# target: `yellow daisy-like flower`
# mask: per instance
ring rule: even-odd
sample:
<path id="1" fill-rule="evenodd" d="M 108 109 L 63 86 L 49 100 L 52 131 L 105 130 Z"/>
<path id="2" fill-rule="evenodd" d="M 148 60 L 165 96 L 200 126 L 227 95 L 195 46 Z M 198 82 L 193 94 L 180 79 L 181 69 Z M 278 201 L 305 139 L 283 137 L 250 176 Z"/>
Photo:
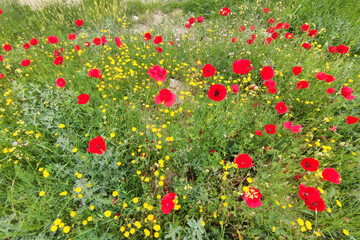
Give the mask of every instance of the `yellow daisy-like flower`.
<path id="1" fill-rule="evenodd" d="M 71 228 L 69 226 L 65 226 L 63 230 L 64 233 L 68 233 L 69 232 Z"/>
<path id="2" fill-rule="evenodd" d="M 301 226 L 305 225 L 304 224 L 304 221 L 301 219 L 297 219 L 298 224 Z"/>
<path id="3" fill-rule="evenodd" d="M 153 228 L 155 231 L 160 231 L 161 228 L 160 225 L 154 225 Z"/>
<path id="4" fill-rule="evenodd" d="M 46 178 L 50 175 L 48 171 L 46 170 L 43 171 L 43 176 Z"/>
<path id="5" fill-rule="evenodd" d="M 61 221 L 61 219 L 57 219 L 54 221 L 54 225 L 60 225 Z"/>
<path id="6" fill-rule="evenodd" d="M 144 233 L 146 236 L 150 236 L 150 231 L 148 229 L 144 229 Z"/>
<path id="7" fill-rule="evenodd" d="M 111 215 L 111 211 L 108 210 L 104 212 L 105 217 L 110 217 Z"/>
<path id="8" fill-rule="evenodd" d="M 54 225 L 53 225 L 50 230 L 53 232 L 55 232 L 58 228 L 58 226 Z"/>

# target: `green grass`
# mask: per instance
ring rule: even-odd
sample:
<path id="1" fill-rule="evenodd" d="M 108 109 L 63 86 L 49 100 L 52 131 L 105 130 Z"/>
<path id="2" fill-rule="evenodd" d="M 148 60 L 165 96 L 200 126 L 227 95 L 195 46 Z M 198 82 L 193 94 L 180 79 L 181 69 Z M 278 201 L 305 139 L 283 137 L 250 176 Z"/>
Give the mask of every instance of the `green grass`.
<path id="1" fill-rule="evenodd" d="M 0 66 L 0 72 L 6 75 L 1 79 L 0 136 L 0 237 L 12 239 L 42 238 L 47 239 L 124 239 L 131 229 L 135 230 L 130 239 L 151 239 L 157 237 L 154 225 L 160 225 L 159 239 L 169 239 L 316 239 L 319 233 L 322 239 L 359 239 L 359 123 L 349 125 L 344 121 L 348 115 L 359 117 L 359 76 L 358 61 L 359 43 L 358 1 L 244 1 L 180 1 L 158 2 L 85 0 L 78 7 L 57 4 L 36 11 L 8 0 L 2 7 L 0 44 L 10 43 L 14 51 L 7 53 L 1 49 L 4 60 Z M 306 208 L 298 193 L 300 183 L 321 189 L 327 210 L 316 213 Z M 320 163 L 319 171 L 329 167 L 336 169 L 341 175 L 342 180 L 340 185 L 321 180 L 319 173 L 308 173 L 301 167 L 300 162 L 305 157 L 315 157 Z M 267 46 L 262 43 L 271 16 L 278 22 L 288 22 L 292 28 L 279 31 L 279 38 Z M 244 186 L 260 189 L 263 206 L 250 209 L 242 198 Z M 269 94 L 260 75 L 260 69 L 267 64 L 274 68 L 277 94 Z M 177 102 L 170 108 L 154 104 L 154 98 L 163 87 L 177 93 Z M 179 208 L 166 215 L 161 212 L 161 199 L 169 192 L 176 192 Z M 220 102 L 211 101 L 206 94 L 213 83 L 224 85 L 228 90 L 226 99 Z M 249 59 L 254 67 L 249 75 L 240 76 L 232 72 L 232 63 L 238 59 Z M 169 72 L 167 79 L 161 86 L 148 76 L 148 68 L 158 64 Z M 88 153 L 89 141 L 97 136 L 103 136 L 108 150 L 102 155 Z M 156 53 L 154 43 L 143 41 L 143 33 L 137 28 L 141 25 L 154 36 L 163 35 L 162 54 Z M 254 167 L 240 170 L 232 164 L 236 155 L 248 153 L 253 159 Z M 315 39 L 310 39 L 299 28 L 305 21 L 320 32 Z M 350 47 L 350 54 L 329 54 L 328 46 L 344 44 Z M 355 100 L 346 101 L 339 91 L 344 84 L 354 89 Z M 83 43 L 104 35 L 110 41 L 105 45 L 84 47 Z M 64 63 L 58 67 L 53 64 L 53 50 L 63 47 Z M 213 77 L 204 79 L 201 68 L 209 62 L 218 70 Z M 287 120 L 303 126 L 302 133 L 294 134 L 282 126 Z M 191 17 L 204 16 L 204 22 L 187 30 L 183 24 Z M 333 75 L 337 80 L 328 84 L 313 77 L 320 71 Z M 166 14 L 159 26 L 149 21 L 158 10 Z M 22 45 L 34 37 L 40 40 L 39 45 L 24 51 Z M 289 109 L 285 114 L 278 114 L 274 108 L 277 102 L 285 102 Z M 88 71 L 93 68 L 100 69 L 104 79 L 89 78 Z M 84 105 L 77 104 L 77 96 L 82 93 L 90 94 L 90 101 Z M 275 123 L 278 132 L 273 135 L 265 134 L 264 126 Z M 302 79 L 310 82 L 309 89 L 296 90 L 296 83 Z M 49 35 L 56 35 L 60 40 L 59 46 L 46 44 Z M 301 230 L 298 219 L 311 222 L 312 229 Z M 57 88 L 54 81 L 62 76 L 68 84 L 63 88 Z M 221 7 L 229 7 L 233 13 L 223 17 L 218 14 Z M 295 66 L 303 66 L 303 72 L 297 77 L 290 70 Z M 55 231 L 50 230 L 57 218 L 65 225 Z M 117 48 L 114 42 L 117 35 L 127 47 Z M 254 33 L 259 37 L 251 46 L 245 42 Z M 229 90 L 233 84 L 238 84 L 241 90 L 236 95 Z M 24 58 L 32 59 L 30 67 L 19 66 Z M 300 47 L 303 42 L 310 42 L 313 48 L 308 51 Z M 68 41 L 67 34 L 74 32 L 78 36 L 74 42 Z M 81 29 L 74 24 L 76 19 L 85 19 Z M 294 39 L 284 39 L 285 32 L 294 32 Z M 330 96 L 325 92 L 330 86 L 337 92 Z M 239 33 L 238 28 L 246 24 L 247 31 Z M 270 7 L 271 13 L 263 14 L 263 7 Z M 179 9 L 183 10 L 181 17 L 172 14 Z M 264 136 L 253 135 L 256 130 L 262 130 Z M 77 43 L 81 49 L 80 53 L 72 50 Z M 249 25 L 257 26 L 254 32 L 249 32 Z M 71 227 L 69 233 L 62 232 L 65 226 Z M 336 132 L 328 130 L 334 125 L 338 127 Z M 111 217 L 105 217 L 105 211 L 111 211 Z M 139 16 L 139 21 L 132 20 L 133 15 Z M 145 236 L 145 229 L 150 231 L 151 236 Z M 116 206 L 114 192 L 118 193 Z M 157 222 L 149 220 L 154 215 Z M 231 43 L 233 37 L 239 40 Z"/>

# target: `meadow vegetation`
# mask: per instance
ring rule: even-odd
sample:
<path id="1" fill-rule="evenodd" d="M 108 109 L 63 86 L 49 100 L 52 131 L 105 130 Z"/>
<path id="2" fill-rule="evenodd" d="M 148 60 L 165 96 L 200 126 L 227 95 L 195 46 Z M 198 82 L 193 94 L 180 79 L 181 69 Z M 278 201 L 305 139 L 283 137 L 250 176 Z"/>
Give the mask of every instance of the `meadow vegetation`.
<path id="1" fill-rule="evenodd" d="M 15 1 L 3 1 L 0 6 L 0 90 L 0 237 L 11 239 L 292 239 L 359 239 L 360 219 L 359 161 L 360 113 L 359 24 L 360 4 L 357 0 L 341 1 L 330 0 L 246 1 L 215 0 L 153 1 L 84 0 L 78 5 L 53 4 L 36 10 Z"/>

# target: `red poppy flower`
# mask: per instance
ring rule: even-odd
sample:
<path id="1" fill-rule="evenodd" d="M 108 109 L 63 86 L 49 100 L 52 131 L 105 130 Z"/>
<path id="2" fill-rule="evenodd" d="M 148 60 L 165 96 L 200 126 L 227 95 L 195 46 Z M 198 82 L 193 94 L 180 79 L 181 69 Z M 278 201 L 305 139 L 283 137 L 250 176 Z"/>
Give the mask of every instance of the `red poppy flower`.
<path id="1" fill-rule="evenodd" d="M 256 130 L 255 133 L 255 135 L 260 136 L 262 136 L 263 135 L 261 131 L 262 130 Z"/>
<path id="2" fill-rule="evenodd" d="M 156 47 L 156 52 L 158 53 L 162 53 L 163 51 L 164 50 L 160 47 Z"/>
<path id="3" fill-rule="evenodd" d="M 332 82 L 336 80 L 335 77 L 334 77 L 331 75 L 327 75 L 326 79 L 324 80 L 327 82 Z"/>
<path id="4" fill-rule="evenodd" d="M 290 121 L 286 121 L 288 122 L 284 122 L 283 125 L 285 129 L 291 129 L 292 125 L 292 122 Z"/>
<path id="5" fill-rule="evenodd" d="M 245 26 L 240 26 L 239 31 L 240 32 L 246 31 L 244 30 L 246 29 Z"/>
<path id="6" fill-rule="evenodd" d="M 272 135 L 276 133 L 276 126 L 272 124 L 267 125 L 265 126 L 265 130 L 267 134 L 271 134 Z"/>
<path id="7" fill-rule="evenodd" d="M 29 49 L 30 48 L 30 44 L 26 43 L 23 45 L 24 50 L 25 49 Z"/>
<path id="8" fill-rule="evenodd" d="M 97 137 L 91 140 L 90 140 L 89 144 L 89 148 L 87 148 L 87 151 L 91 153 L 99 154 L 100 155 L 104 153 L 107 149 L 104 141 L 102 137 L 101 136 L 97 136 Z"/>
<path id="9" fill-rule="evenodd" d="M 61 56 L 57 57 L 54 59 L 54 64 L 57 65 L 61 65 L 63 62 L 63 57 Z"/>
<path id="10" fill-rule="evenodd" d="M 234 44 L 237 40 L 237 38 L 232 38 L 231 40 Z"/>
<path id="11" fill-rule="evenodd" d="M 156 36 L 154 40 L 155 45 L 156 44 L 160 44 L 163 40 L 162 41 L 162 36 Z"/>
<path id="12" fill-rule="evenodd" d="M 252 44 L 254 40 L 252 39 L 247 39 L 247 42 L 250 46 Z"/>
<path id="13" fill-rule="evenodd" d="M 152 35 L 151 34 L 147 32 L 146 34 L 145 32 L 144 39 L 146 41 L 148 41 L 152 39 Z"/>
<path id="14" fill-rule="evenodd" d="M 86 42 L 83 44 L 87 47 L 89 47 L 91 45 L 90 42 Z"/>
<path id="15" fill-rule="evenodd" d="M 270 87 L 269 86 L 268 91 L 270 94 L 275 94 L 277 91 L 276 87 Z"/>
<path id="16" fill-rule="evenodd" d="M 75 45 L 74 48 L 75 51 L 79 51 L 80 50 L 80 46 L 79 45 Z"/>
<path id="17" fill-rule="evenodd" d="M 48 37 L 48 43 L 57 44 L 59 41 L 57 37 L 53 35 L 52 35 Z"/>
<path id="18" fill-rule="evenodd" d="M 156 104 L 159 104 L 157 105 L 164 103 L 165 106 L 168 107 L 172 106 L 174 103 L 176 99 L 176 94 L 171 92 L 170 90 L 166 89 L 161 89 L 159 93 L 154 99 Z"/>
<path id="19" fill-rule="evenodd" d="M 309 210 L 320 212 L 325 210 L 326 208 L 324 201 L 320 198 L 318 200 L 314 201 L 309 201 L 305 202 L 305 205 L 309 206 L 308 209 L 311 209 Z"/>
<path id="20" fill-rule="evenodd" d="M 270 27 L 265 31 L 268 33 L 274 33 L 276 28 L 274 27 L 276 26 L 272 26 Z"/>
<path id="21" fill-rule="evenodd" d="M 81 94 L 76 98 L 78 98 L 78 102 L 76 103 L 81 104 L 86 104 L 89 100 L 90 96 L 86 94 Z"/>
<path id="22" fill-rule="evenodd" d="M 72 33 L 68 35 L 68 39 L 71 40 L 75 40 L 76 39 L 76 35 Z"/>
<path id="23" fill-rule="evenodd" d="M 227 90 L 226 89 L 223 85 L 219 84 L 216 84 L 211 86 L 207 94 L 210 99 L 216 101 L 221 101 L 225 98 L 227 94 Z"/>
<path id="24" fill-rule="evenodd" d="M 39 41 L 36 39 L 34 38 L 32 39 L 28 42 L 32 45 L 37 45 Z"/>
<path id="25" fill-rule="evenodd" d="M 292 68 L 292 71 L 296 77 L 298 75 L 302 72 L 302 68 L 299 66 L 295 66 L 297 67 Z"/>
<path id="26" fill-rule="evenodd" d="M 159 81 L 164 82 L 166 79 L 166 77 L 164 76 L 168 75 L 167 71 L 159 66 L 158 65 L 154 65 L 151 69 L 150 67 L 147 74 L 151 77 L 149 78 L 151 78 L 155 80 L 155 81 Z"/>
<path id="27" fill-rule="evenodd" d="M 278 114 L 282 114 L 286 113 L 288 109 L 285 104 L 286 103 L 280 102 L 276 104 L 275 107 L 275 108 L 278 112 Z"/>
<path id="28" fill-rule="evenodd" d="M 264 86 L 269 87 L 274 87 L 278 84 L 274 81 L 272 80 L 267 80 L 264 82 Z"/>
<path id="29" fill-rule="evenodd" d="M 81 19 L 77 19 L 75 22 L 76 25 L 80 27 L 81 26 L 83 25 L 83 20 Z"/>
<path id="30" fill-rule="evenodd" d="M 231 11 L 229 8 L 225 7 L 220 10 L 220 14 L 221 16 L 225 16 L 229 14 Z"/>
<path id="31" fill-rule="evenodd" d="M 313 30 L 309 30 L 308 35 L 310 37 L 316 37 L 317 33 L 317 30 L 315 29 Z"/>
<path id="32" fill-rule="evenodd" d="M 310 26 L 309 25 L 305 23 L 305 24 L 302 25 L 301 28 L 302 31 L 308 31 Z"/>
<path id="33" fill-rule="evenodd" d="M 168 194 L 164 196 L 161 202 L 161 209 L 163 213 L 164 214 L 166 215 L 170 213 L 172 209 L 176 208 L 175 207 L 175 203 L 174 202 L 176 195 L 175 193 L 168 193 Z"/>
<path id="34" fill-rule="evenodd" d="M 328 75 L 328 74 L 322 72 L 318 72 L 315 76 L 317 79 L 321 80 L 325 80 L 327 82 L 332 82 L 336 80 L 332 75 Z"/>
<path id="35" fill-rule="evenodd" d="M 336 48 L 334 46 L 330 46 L 328 50 L 330 51 L 328 52 L 335 53 L 336 52 Z"/>
<path id="36" fill-rule="evenodd" d="M 309 87 L 309 82 L 305 81 L 299 81 L 297 84 L 297 89 L 304 89 Z"/>
<path id="37" fill-rule="evenodd" d="M 0 57 L 0 61 L 3 61 L 3 58 L 1 54 Z"/>
<path id="38" fill-rule="evenodd" d="M 11 45 L 9 44 L 4 44 L 3 47 L 3 49 L 7 51 L 11 51 L 12 49 Z"/>
<path id="39" fill-rule="evenodd" d="M 296 126 L 291 126 L 290 129 L 292 133 L 300 133 L 302 130 L 302 126 L 300 125 L 294 125 Z"/>
<path id="40" fill-rule="evenodd" d="M 302 47 L 308 50 L 312 49 L 311 48 L 311 44 L 309 43 L 304 43 L 303 42 Z"/>
<path id="41" fill-rule="evenodd" d="M 121 43 L 121 41 L 119 37 L 115 37 L 115 42 L 118 48 L 125 46 Z"/>
<path id="42" fill-rule="evenodd" d="M 272 80 L 272 79 L 274 76 L 274 71 L 271 66 L 264 66 L 260 74 L 261 76 L 264 81 L 268 80 Z"/>
<path id="43" fill-rule="evenodd" d="M 203 67 L 202 72 L 203 70 L 203 76 L 205 77 L 209 77 L 213 76 L 216 72 L 215 66 L 214 68 L 211 64 L 207 64 Z"/>
<path id="44" fill-rule="evenodd" d="M 238 168 L 246 168 L 253 167 L 252 160 L 252 158 L 247 154 L 241 154 L 235 158 L 234 163 L 238 165 Z"/>
<path id="45" fill-rule="evenodd" d="M 335 91 L 335 89 L 333 88 L 329 88 L 325 91 L 329 94 L 333 94 Z"/>
<path id="46" fill-rule="evenodd" d="M 305 170 L 308 171 L 317 171 L 319 166 L 319 161 L 313 158 L 304 158 L 300 163 Z"/>
<path id="47" fill-rule="evenodd" d="M 351 116 L 348 116 L 346 119 L 347 124 L 352 125 L 350 124 L 354 124 L 359 121 L 359 118 Z"/>
<path id="48" fill-rule="evenodd" d="M 66 81 L 62 78 L 58 78 L 57 80 L 56 78 L 56 83 L 57 87 L 62 88 L 66 85 Z"/>
<path id="49" fill-rule="evenodd" d="M 190 23 L 186 23 L 188 24 L 185 24 L 186 29 L 187 28 L 191 28 L 191 24 Z"/>
<path id="50" fill-rule="evenodd" d="M 286 29 L 290 28 L 290 24 L 285 22 L 284 24 L 283 22 L 283 28 Z"/>
<path id="51" fill-rule="evenodd" d="M 291 33 L 286 33 L 285 36 L 286 39 L 291 39 L 295 36 Z"/>
<path id="52" fill-rule="evenodd" d="M 278 29 L 282 29 L 283 25 L 282 23 L 278 23 L 275 28 Z"/>
<path id="53" fill-rule="evenodd" d="M 90 71 L 89 69 L 88 75 L 91 77 L 102 79 L 101 71 L 98 69 L 91 69 Z"/>
<path id="54" fill-rule="evenodd" d="M 102 36 L 101 39 L 101 44 L 104 45 L 108 42 L 108 41 L 105 36 Z"/>
<path id="55" fill-rule="evenodd" d="M 317 189 L 312 187 L 308 187 L 302 184 L 300 184 L 299 193 L 300 198 L 305 201 L 316 201 L 321 198 L 320 191 Z"/>
<path id="56" fill-rule="evenodd" d="M 192 17 L 187 21 L 191 24 L 193 24 L 195 22 L 195 18 L 193 17 Z"/>
<path id="57" fill-rule="evenodd" d="M 276 32 L 274 32 L 271 36 L 273 40 L 276 40 L 278 37 L 278 33 Z"/>
<path id="58" fill-rule="evenodd" d="M 28 59 L 26 59 L 22 61 L 21 64 L 21 65 L 25 67 L 31 64 L 29 63 L 32 62 Z"/>
<path id="59" fill-rule="evenodd" d="M 252 40 L 256 40 L 257 38 L 258 37 L 254 34 L 252 34 L 251 37 Z"/>
<path id="60" fill-rule="evenodd" d="M 349 47 L 348 47 L 344 45 L 340 45 L 339 47 L 338 45 L 335 49 L 338 53 L 343 54 L 348 52 L 349 51 Z"/>
<path id="61" fill-rule="evenodd" d="M 234 83 L 231 87 L 231 89 L 233 92 L 234 93 L 238 93 L 239 91 L 239 86 L 235 84 Z"/>
<path id="62" fill-rule="evenodd" d="M 169 41 L 169 43 L 171 46 L 175 44 L 174 43 L 173 41 Z"/>
<path id="63" fill-rule="evenodd" d="M 101 38 L 94 38 L 93 41 L 94 45 L 96 45 L 96 46 L 101 44 L 102 42 Z"/>
<path id="64" fill-rule="evenodd" d="M 269 12 L 269 8 L 265 7 L 263 10 L 264 13 L 268 13 Z"/>
<path id="65" fill-rule="evenodd" d="M 340 184 L 340 177 L 341 179 L 340 175 L 335 169 L 331 168 L 327 168 L 323 170 L 322 175 L 324 179 L 329 181 L 330 182 L 337 184 Z"/>
<path id="66" fill-rule="evenodd" d="M 251 65 L 251 62 L 247 59 L 242 59 L 240 60 L 236 60 L 233 64 L 233 71 L 234 73 L 243 75 L 248 73 L 249 72 L 254 68 L 249 66 Z"/>
<path id="67" fill-rule="evenodd" d="M 0 9 L 0 15 L 4 12 L 2 11 L 4 10 Z"/>
<path id="68" fill-rule="evenodd" d="M 0 74 L 0 79 L 3 79 L 5 75 L 4 74 Z"/>
<path id="69" fill-rule="evenodd" d="M 256 28 L 256 26 L 250 25 L 250 29 L 253 30 L 257 29 Z M 253 35 L 254 35 L 254 34 L 253 33 Z"/>
<path id="70" fill-rule="evenodd" d="M 275 19 L 274 18 L 270 18 L 272 19 L 269 19 L 269 23 L 271 24 L 275 23 Z"/>
<path id="71" fill-rule="evenodd" d="M 344 99 L 351 100 L 355 98 L 355 96 L 351 95 L 353 93 L 353 89 L 343 86 L 341 90 L 341 95 L 342 95 L 346 98 Z"/>
<path id="72" fill-rule="evenodd" d="M 59 53 L 55 48 L 53 53 L 54 57 L 57 57 L 61 55 L 60 51 Z"/>
<path id="73" fill-rule="evenodd" d="M 201 23 L 202 21 L 203 23 L 204 18 L 201 16 L 200 15 L 197 19 L 197 22 Z"/>
<path id="74" fill-rule="evenodd" d="M 327 74 L 322 72 L 318 72 L 317 74 L 316 72 L 315 78 L 317 78 L 319 80 L 325 80 L 327 76 Z"/>
<path id="75" fill-rule="evenodd" d="M 244 190 L 243 197 L 244 201 L 245 201 L 248 206 L 248 207 L 253 208 L 259 207 L 263 204 L 262 203 L 260 199 L 262 196 L 258 189 L 254 188 L 249 188 L 249 189 L 246 193 Z"/>
<path id="76" fill-rule="evenodd" d="M 269 37 L 265 39 L 264 40 L 264 44 L 270 44 L 272 40 L 272 39 L 273 38 Z"/>

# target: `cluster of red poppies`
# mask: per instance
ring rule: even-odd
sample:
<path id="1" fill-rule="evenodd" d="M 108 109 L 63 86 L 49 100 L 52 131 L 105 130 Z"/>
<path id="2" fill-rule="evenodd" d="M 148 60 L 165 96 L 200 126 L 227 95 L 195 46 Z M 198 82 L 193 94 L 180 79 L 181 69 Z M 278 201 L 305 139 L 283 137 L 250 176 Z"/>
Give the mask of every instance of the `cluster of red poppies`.
<path id="1" fill-rule="evenodd" d="M 195 18 L 193 17 L 191 17 L 185 25 L 186 28 L 191 28 L 191 27 L 195 22 Z M 197 22 L 199 23 L 203 22 L 204 18 L 202 16 L 198 16 L 200 17 L 197 17 Z"/>
<path id="2" fill-rule="evenodd" d="M 301 184 L 300 186 L 299 193 L 300 197 L 305 201 L 305 205 L 307 205 L 309 210 L 316 211 L 324 211 L 326 208 L 324 201 L 321 199 L 319 190 L 315 188 L 305 186 L 305 185 Z M 322 175 L 323 179 L 336 184 L 340 184 L 341 179 L 340 175 L 335 169 L 331 168 L 327 168 L 322 171 Z M 314 172 L 318 171 L 318 169 L 320 165 L 319 161 L 313 158 L 304 158 L 300 163 L 305 170 L 308 171 Z"/>

